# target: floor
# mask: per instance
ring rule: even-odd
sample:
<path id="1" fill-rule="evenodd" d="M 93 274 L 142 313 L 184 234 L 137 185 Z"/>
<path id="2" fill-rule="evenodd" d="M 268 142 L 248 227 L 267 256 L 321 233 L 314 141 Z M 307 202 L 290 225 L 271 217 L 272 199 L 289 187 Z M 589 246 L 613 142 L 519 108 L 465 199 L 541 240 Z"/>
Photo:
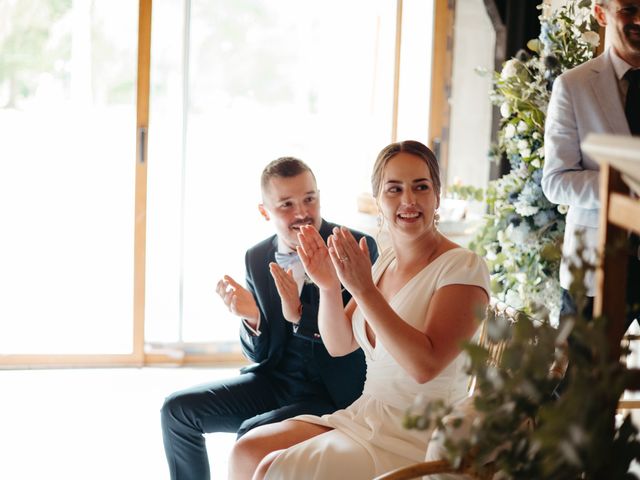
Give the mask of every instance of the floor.
<path id="1" fill-rule="evenodd" d="M 84 369 L 0 371 L 0 479 L 5 480 L 134 480 L 159 480 L 168 479 L 159 423 L 159 410 L 166 395 L 173 391 L 196 384 L 237 375 L 237 369 L 178 368 L 155 368 L 123 369 Z M 214 434 L 206 436 L 213 479 L 227 479 L 227 459 L 235 438 L 234 434 Z M 639 474 L 640 469 L 637 463 L 631 470 Z"/>
<path id="2" fill-rule="evenodd" d="M 83 369 L 0 371 L 0 480 L 89 480 L 168 479 L 159 422 L 159 410 L 166 395 L 177 389 L 237 374 L 237 369 L 173 368 L 121 369 Z M 226 479 L 228 455 L 235 438 L 234 434 L 214 434 L 207 437 L 213 479 Z"/>

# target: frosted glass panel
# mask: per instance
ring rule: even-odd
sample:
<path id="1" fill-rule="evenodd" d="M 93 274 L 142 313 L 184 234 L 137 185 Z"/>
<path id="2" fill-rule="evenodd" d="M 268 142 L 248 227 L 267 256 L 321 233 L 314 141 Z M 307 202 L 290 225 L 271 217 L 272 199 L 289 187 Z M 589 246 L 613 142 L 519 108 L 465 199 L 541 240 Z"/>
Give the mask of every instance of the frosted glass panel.
<path id="1" fill-rule="evenodd" d="M 135 153 L 135 104 L 138 4 L 127 0 L 84 0 L 68 1 L 22 0 L 0 4 L 0 138 L 0 354 L 26 354 L 127 353 L 132 352 L 133 232 Z"/>

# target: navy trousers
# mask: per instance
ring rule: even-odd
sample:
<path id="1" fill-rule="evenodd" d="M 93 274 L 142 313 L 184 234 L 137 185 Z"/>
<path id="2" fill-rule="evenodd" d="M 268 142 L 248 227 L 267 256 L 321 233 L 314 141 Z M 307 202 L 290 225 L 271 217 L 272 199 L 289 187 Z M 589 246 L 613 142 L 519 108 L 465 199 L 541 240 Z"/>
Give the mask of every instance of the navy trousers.
<path id="1" fill-rule="evenodd" d="M 203 433 L 222 432 L 237 432 L 238 438 L 251 429 L 258 426 L 276 422 L 302 414 L 323 415 L 335 411 L 336 407 L 327 395 L 300 395 L 300 390 L 287 384 L 281 380 L 264 373 L 246 373 L 231 379 L 197 386 L 174 393 L 167 397 L 161 410 L 161 419 L 163 438 L 171 479 L 176 480 L 209 480 L 210 470 Z"/>

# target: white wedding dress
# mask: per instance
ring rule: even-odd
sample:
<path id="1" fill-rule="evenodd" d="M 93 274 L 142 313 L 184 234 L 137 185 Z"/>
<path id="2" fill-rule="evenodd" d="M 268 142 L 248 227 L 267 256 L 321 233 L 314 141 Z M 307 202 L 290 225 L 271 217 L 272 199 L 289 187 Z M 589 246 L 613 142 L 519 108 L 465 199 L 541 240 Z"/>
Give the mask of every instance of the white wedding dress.
<path id="1" fill-rule="evenodd" d="M 294 480 L 348 480 L 369 479 L 394 469 L 424 460 L 431 431 L 409 430 L 402 427 L 403 417 L 419 395 L 425 400 L 442 399 L 450 405 L 466 398 L 469 378 L 465 371 L 465 354 L 461 353 L 435 378 L 424 384 L 417 383 L 398 364 L 379 340 L 373 348 L 366 337 L 365 320 L 360 310 L 356 308 L 352 322 L 355 338 L 366 355 L 367 373 L 363 394 L 349 407 L 324 416 L 303 415 L 294 418 L 334 429 L 287 449 L 273 462 L 266 475 L 269 480 L 289 479 Z M 403 320 L 419 329 L 423 328 L 430 299 L 436 290 L 446 285 L 456 284 L 475 285 L 483 288 L 489 296 L 489 275 L 484 260 L 464 248 L 455 248 L 440 255 L 402 287 L 391 300 L 390 305 Z M 376 284 L 384 271 L 395 259 L 394 252 L 390 249 L 383 253 L 373 267 L 373 277 Z"/>

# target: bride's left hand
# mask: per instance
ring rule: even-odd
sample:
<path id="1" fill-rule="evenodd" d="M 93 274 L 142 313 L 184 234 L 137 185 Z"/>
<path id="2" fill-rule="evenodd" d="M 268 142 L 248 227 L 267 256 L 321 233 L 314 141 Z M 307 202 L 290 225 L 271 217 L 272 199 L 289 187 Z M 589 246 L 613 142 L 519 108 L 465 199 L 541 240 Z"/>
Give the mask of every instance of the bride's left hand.
<path id="1" fill-rule="evenodd" d="M 371 270 L 371 264 L 369 252 L 365 237 L 361 238 L 359 244 L 355 239 L 349 230 L 344 227 L 336 227 L 327 242 L 330 256 L 341 283 L 353 295 L 358 295 L 370 289 L 375 287 L 372 277 Z"/>

